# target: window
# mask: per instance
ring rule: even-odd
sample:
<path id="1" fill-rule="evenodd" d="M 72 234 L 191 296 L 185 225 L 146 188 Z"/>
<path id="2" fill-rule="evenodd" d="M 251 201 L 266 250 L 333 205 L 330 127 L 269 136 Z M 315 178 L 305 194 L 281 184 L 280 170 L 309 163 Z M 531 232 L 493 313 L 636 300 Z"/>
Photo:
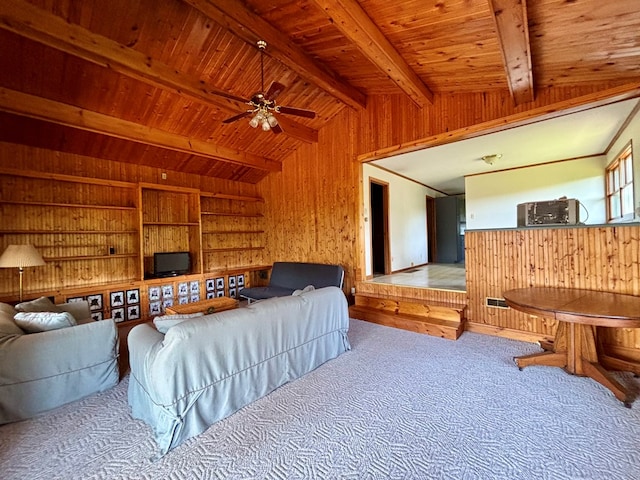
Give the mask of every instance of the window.
<path id="1" fill-rule="evenodd" d="M 632 220 L 634 215 L 633 167 L 632 148 L 631 143 L 624 148 L 622 152 L 606 169 L 607 218 L 609 222 Z"/>

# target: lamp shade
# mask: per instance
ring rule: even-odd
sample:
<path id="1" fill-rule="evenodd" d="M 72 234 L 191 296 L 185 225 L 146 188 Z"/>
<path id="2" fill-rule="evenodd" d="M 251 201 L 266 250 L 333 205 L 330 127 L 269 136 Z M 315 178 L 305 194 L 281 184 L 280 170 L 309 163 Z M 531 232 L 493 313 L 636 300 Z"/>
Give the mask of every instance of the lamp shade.
<path id="1" fill-rule="evenodd" d="M 46 265 L 39 252 L 31 245 L 9 245 L 0 257 L 0 268 L 17 268 Z"/>

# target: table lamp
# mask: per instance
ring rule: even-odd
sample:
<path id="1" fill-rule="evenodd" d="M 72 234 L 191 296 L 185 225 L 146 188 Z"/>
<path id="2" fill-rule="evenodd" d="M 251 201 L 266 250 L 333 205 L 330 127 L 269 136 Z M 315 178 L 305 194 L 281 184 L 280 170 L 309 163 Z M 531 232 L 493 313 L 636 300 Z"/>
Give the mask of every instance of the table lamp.
<path id="1" fill-rule="evenodd" d="M 39 252 L 31 245 L 9 245 L 0 257 L 0 268 L 19 268 L 19 299 L 21 303 L 23 299 L 23 267 L 41 266 L 46 264 Z"/>

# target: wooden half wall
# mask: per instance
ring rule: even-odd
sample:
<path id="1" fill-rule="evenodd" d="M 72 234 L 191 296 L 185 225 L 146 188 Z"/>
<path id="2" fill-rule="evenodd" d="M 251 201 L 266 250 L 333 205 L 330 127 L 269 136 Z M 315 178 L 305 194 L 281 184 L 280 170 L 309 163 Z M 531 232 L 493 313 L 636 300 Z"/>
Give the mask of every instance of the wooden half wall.
<path id="1" fill-rule="evenodd" d="M 622 224 L 617 225 L 467 231 L 465 235 L 468 306 L 467 310 L 468 330 L 529 340 L 553 337 L 557 325 L 555 321 L 530 315 L 507 308 L 486 307 L 486 298 L 501 298 L 505 290 L 534 286 L 579 288 L 635 295 L 640 295 L 640 224 Z M 640 359 L 640 329 L 616 329 L 600 328 L 601 336 L 606 346 L 626 356 Z"/>

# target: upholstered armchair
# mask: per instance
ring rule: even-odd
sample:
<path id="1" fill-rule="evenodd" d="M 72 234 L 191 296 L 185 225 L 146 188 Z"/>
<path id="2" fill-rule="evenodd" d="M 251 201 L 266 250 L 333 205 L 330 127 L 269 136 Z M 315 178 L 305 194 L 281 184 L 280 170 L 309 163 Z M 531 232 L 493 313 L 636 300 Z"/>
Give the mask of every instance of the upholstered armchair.
<path id="1" fill-rule="evenodd" d="M 24 419 L 115 386 L 119 380 L 118 359 L 118 329 L 112 320 L 94 321 L 90 318 L 88 305 L 85 301 L 59 305 L 47 304 L 40 299 L 39 304 L 26 302 L 20 312 L 11 305 L 0 303 L 0 424 Z"/>

